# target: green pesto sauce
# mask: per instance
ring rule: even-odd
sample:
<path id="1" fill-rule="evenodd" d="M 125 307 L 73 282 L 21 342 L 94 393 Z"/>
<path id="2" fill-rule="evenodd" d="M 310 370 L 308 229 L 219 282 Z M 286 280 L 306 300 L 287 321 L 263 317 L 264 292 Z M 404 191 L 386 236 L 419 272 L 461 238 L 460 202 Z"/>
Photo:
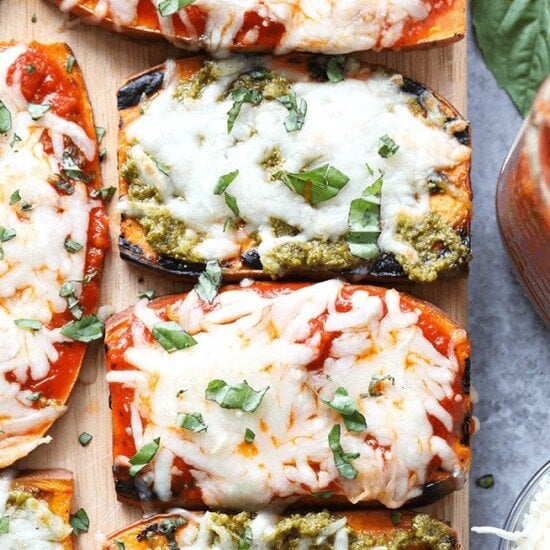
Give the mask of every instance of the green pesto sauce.
<path id="1" fill-rule="evenodd" d="M 262 257 L 262 263 L 265 272 L 271 275 L 277 275 L 286 270 L 296 270 L 302 268 L 325 270 L 337 270 L 348 269 L 360 263 L 361 259 L 352 255 L 347 244 L 343 239 L 333 242 L 316 239 L 307 242 L 295 241 L 289 241 L 277 245 Z"/>
<path id="2" fill-rule="evenodd" d="M 412 261 L 404 255 L 396 255 L 397 259 L 410 279 L 422 282 L 430 282 L 435 281 L 440 273 L 444 272 L 449 273 L 468 262 L 470 258 L 470 250 L 452 228 L 443 221 L 436 215 L 430 212 L 420 223 L 402 216 L 398 220 L 396 235 L 398 239 L 412 246 L 418 252 L 418 258 Z"/>
<path id="3" fill-rule="evenodd" d="M 373 536 L 358 532 L 347 525 L 350 550 L 365 550 L 379 546 L 384 546 L 389 550 L 404 550 L 408 548 L 417 546 L 432 550 L 451 550 L 456 542 L 451 529 L 445 524 L 436 520 L 425 514 L 419 514 L 415 516 L 410 530 L 397 529 L 387 536 Z M 339 518 L 326 511 L 315 513 L 295 514 L 282 518 L 278 523 L 274 531 L 263 538 L 272 550 L 296 550 L 300 548 L 300 541 L 307 538 L 311 540 L 312 548 L 319 550 L 333 550 L 334 544 L 334 535 L 327 538 L 323 543 L 313 544 L 321 532 Z M 244 512 L 234 516 L 218 513 L 211 513 L 211 520 L 226 529 L 237 544 L 252 520 L 252 514 Z M 214 545 L 220 542 L 218 535 L 213 532 L 211 536 L 210 544 Z"/>
<path id="4" fill-rule="evenodd" d="M 279 148 L 275 146 L 269 149 L 266 153 L 260 164 L 265 171 L 269 174 L 269 179 L 274 181 L 273 174 L 279 171 L 283 170 L 284 164 L 284 159 Z"/>
<path id="5" fill-rule="evenodd" d="M 270 217 L 269 221 L 272 228 L 274 234 L 277 238 L 281 237 L 290 236 L 294 236 L 299 233 L 299 229 L 278 218 Z"/>
<path id="6" fill-rule="evenodd" d="M 186 98 L 196 99 L 200 98 L 205 87 L 219 79 L 220 75 L 220 70 L 216 63 L 210 61 L 206 61 L 201 68 L 191 79 L 182 79 L 176 88 L 173 95 L 174 99 L 182 101 Z"/>
<path id="7" fill-rule="evenodd" d="M 154 202 L 160 204 L 161 202 L 161 197 L 158 189 L 154 186 L 145 184 L 139 177 L 139 169 L 135 160 L 130 157 L 128 157 L 122 168 L 122 176 L 128 183 L 128 196 L 129 200 L 137 202 Z"/>
<path id="8" fill-rule="evenodd" d="M 158 253 L 179 259 L 197 262 L 205 260 L 193 251 L 195 247 L 199 243 L 205 235 L 197 234 L 191 238 L 186 236 L 186 227 L 185 223 L 172 217 L 168 213 L 156 212 L 141 217 L 139 221 L 143 228 L 147 242 Z"/>
<path id="9" fill-rule="evenodd" d="M 7 506 L 10 507 L 21 508 L 29 498 L 34 498 L 33 495 L 29 492 L 21 490 L 10 490 L 7 502 Z"/>
<path id="10" fill-rule="evenodd" d="M 250 73 L 241 74 L 233 83 L 229 88 L 229 92 L 235 89 L 244 88 L 251 91 L 257 91 L 261 93 L 263 99 L 272 100 L 290 93 L 292 88 L 291 82 L 285 77 L 278 73 L 265 70 L 262 70 L 262 78 L 253 78 Z"/>

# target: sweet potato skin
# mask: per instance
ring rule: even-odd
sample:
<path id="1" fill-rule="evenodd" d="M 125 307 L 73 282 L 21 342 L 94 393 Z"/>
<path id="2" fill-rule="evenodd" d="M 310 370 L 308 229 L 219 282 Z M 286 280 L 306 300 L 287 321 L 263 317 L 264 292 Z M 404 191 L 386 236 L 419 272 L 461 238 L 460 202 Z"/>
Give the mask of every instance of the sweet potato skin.
<path id="1" fill-rule="evenodd" d="M 382 510 L 359 511 L 355 510 L 344 510 L 335 514 L 338 518 L 344 516 L 348 519 L 347 524 L 356 531 L 369 535 L 376 536 L 390 535 L 399 530 L 410 531 L 416 512 L 412 511 L 400 511 L 399 523 L 393 524 L 390 512 Z M 137 535 L 149 526 L 164 520 L 172 520 L 181 517 L 176 514 L 158 514 L 139 521 L 120 529 L 113 533 L 109 534 L 103 543 L 102 550 L 118 550 L 117 541 L 122 542 L 126 550 L 148 550 L 147 541 L 137 539 Z M 458 546 L 456 532 L 453 531 L 449 541 L 449 550 L 458 550 Z M 168 550 L 168 541 L 158 541 L 158 550 Z"/>
<path id="2" fill-rule="evenodd" d="M 135 218 L 122 215 L 120 224 L 119 249 L 121 258 L 142 267 L 160 273 L 168 279 L 193 282 L 205 268 L 205 263 L 190 262 L 159 254 L 148 243 L 141 225 Z M 126 129 L 140 114 L 139 102 L 143 96 L 152 97 L 163 87 L 165 66 L 159 65 L 132 77 L 119 89 L 117 100 L 120 115 L 118 149 L 118 163 L 120 168 L 126 160 L 126 151 L 129 144 L 126 138 Z M 401 266 L 391 254 L 381 254 L 377 260 L 367 268 L 363 265 L 344 271 L 301 269 L 282 274 L 278 280 L 326 280 L 336 276 L 350 282 L 400 283 L 410 281 Z M 430 200 L 432 210 L 443 215 L 445 219 L 452 219 L 453 228 L 461 237 L 464 244 L 470 247 L 470 234 L 472 199 L 470 176 L 471 158 L 455 167 L 450 175 L 457 192 L 452 199 L 449 195 L 434 195 Z M 245 278 L 268 280 L 272 277 L 263 271 L 259 257 L 255 258 L 253 250 L 242 253 L 241 259 L 223 263 L 222 268 L 224 282 L 237 282 Z M 464 120 L 462 116 L 447 100 L 418 82 L 403 76 L 403 90 L 418 96 L 428 91 L 439 101 L 442 111 L 448 119 Z M 278 57 L 276 63 L 282 66 L 290 62 L 294 71 L 310 74 L 311 68 L 318 56 L 294 54 L 290 56 Z M 195 56 L 176 61 L 177 76 L 191 78 L 201 67 L 205 56 Z M 466 277 L 468 273 L 467 262 L 442 274 L 440 278 Z M 470 146 L 470 126 L 466 123 L 465 128 L 454 134 L 460 143 Z M 119 197 L 127 194 L 129 184 L 119 172 Z M 389 69 L 375 65 L 368 65 L 373 70 L 380 69 L 395 73 Z"/>
<path id="3" fill-rule="evenodd" d="M 424 487 L 423 494 L 407 503 L 407 507 L 422 506 L 433 503 L 463 486 L 465 473 L 469 470 L 471 460 L 470 437 L 473 432 L 472 407 L 470 396 L 470 345 L 465 330 L 440 309 L 420 299 L 401 293 L 401 306 L 410 310 L 420 310 L 419 324 L 427 338 L 435 339 L 439 335 L 446 335 L 453 344 L 455 354 L 460 368 L 456 381 L 462 400 L 455 421 L 456 427 L 453 435 L 452 446 L 460 461 L 461 473 L 456 476 L 442 470 L 434 470 Z M 179 506 L 194 510 L 204 510 L 205 506 L 198 487 L 185 485 L 172 501 L 165 502 L 159 501 L 153 492 L 144 493 L 129 474 L 128 468 L 116 464 L 113 469 L 118 500 L 126 504 L 147 506 L 147 509 L 164 510 Z M 105 343 L 108 371 L 129 368 L 121 357 L 131 341 L 130 328 L 134 310 L 130 308 L 112 316 L 107 320 Z M 342 495 L 334 494 L 325 500 L 311 495 L 302 495 L 291 505 L 291 509 L 306 507 L 317 509 L 328 506 L 332 509 L 345 510 L 350 502 Z M 123 418 L 117 408 L 120 396 L 112 396 L 114 456 L 128 451 L 122 444 L 121 440 L 127 433 Z M 291 292 L 309 284 L 307 283 L 285 283 L 257 282 L 251 287 L 265 294 Z M 164 296 L 153 300 L 148 304 L 157 311 L 161 311 L 186 295 L 184 294 Z M 365 285 L 359 285 L 354 288 L 368 291 L 372 295 L 382 295 L 386 288 Z M 372 508 L 381 506 L 378 502 L 358 502 L 356 508 Z M 230 285 L 225 290 L 233 290 L 241 287 Z"/>
<path id="4" fill-rule="evenodd" d="M 405 50 L 425 49 L 438 46 L 444 46 L 459 41 L 464 38 L 466 29 L 466 0 L 454 0 L 452 7 L 429 19 L 425 25 L 421 26 L 419 31 L 404 36 L 396 45 L 388 49 L 396 51 Z M 121 33 L 129 37 L 138 39 L 159 40 L 166 38 L 157 26 L 135 23 L 117 26 L 109 15 L 98 22 L 93 11 L 97 1 L 88 0 L 73 7 L 69 12 L 92 24 L 98 24 L 112 31 Z M 254 46 L 235 44 L 229 49 L 239 53 L 268 52 L 272 50 L 273 46 Z M 195 40 L 177 35 L 173 38 L 178 41 L 178 45 L 183 48 L 195 51 L 200 48 L 200 44 Z M 47 0 L 56 6 L 61 7 L 62 0 Z"/>
<path id="5" fill-rule="evenodd" d="M 83 288 L 82 299 L 87 294 L 85 299 L 90 306 L 86 313 L 93 313 L 97 309 L 98 301 L 98 293 L 101 277 L 101 268 L 105 252 L 109 246 L 109 238 L 107 232 L 107 219 L 103 205 L 94 207 L 94 216 L 90 215 L 90 223 L 88 231 L 88 246 L 86 252 L 86 265 L 93 266 L 97 274 L 91 282 Z M 37 440 L 47 432 L 55 420 L 43 424 L 41 428 L 30 434 L 25 434 L 7 438 L 0 441 L 0 468 L 8 467 L 17 460 L 29 454 L 38 445 Z M 70 350 L 70 356 L 63 360 L 63 349 L 60 350 L 60 360 L 64 361 L 64 370 L 70 373 L 63 379 L 63 385 L 59 388 L 57 399 L 60 405 L 65 405 L 76 382 L 85 355 L 86 345 L 76 341 L 64 345 L 65 349 Z M 71 84 L 79 97 L 79 107 L 83 128 L 89 136 L 95 136 L 94 116 L 80 68 L 76 60 L 72 68 L 70 76 Z M 34 42 L 30 42 L 28 48 L 35 47 L 47 53 L 48 57 L 61 67 L 65 67 L 69 57 L 73 55 L 72 51 L 66 43 L 54 43 L 45 45 Z M 89 183 L 89 192 L 93 189 L 100 189 L 102 185 L 101 172 L 98 152 L 93 162 L 94 180 Z M 0 42 L 0 51 L 15 45 L 11 42 Z"/>

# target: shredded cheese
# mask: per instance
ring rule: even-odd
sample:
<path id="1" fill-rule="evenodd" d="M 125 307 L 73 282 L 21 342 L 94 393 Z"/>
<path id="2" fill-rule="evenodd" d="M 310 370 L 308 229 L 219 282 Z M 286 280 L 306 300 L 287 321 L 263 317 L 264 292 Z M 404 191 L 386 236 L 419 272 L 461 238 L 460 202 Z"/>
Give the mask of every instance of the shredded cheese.
<path id="1" fill-rule="evenodd" d="M 436 436 L 429 416 L 435 417 L 451 432 L 447 411 L 439 403 L 454 396 L 453 382 L 459 367 L 451 345 L 447 355 L 439 354 L 417 325 L 419 311 L 403 311 L 398 292 L 389 289 L 382 299 L 363 290 L 353 292 L 350 311 L 340 312 L 334 308 L 344 284 L 334 279 L 271 298 L 260 295 L 253 286 L 223 292 L 215 299 L 213 310 L 205 312 L 195 291 L 168 308 L 167 315 L 195 338 L 197 345 L 170 354 L 149 336 L 155 324 L 161 320 L 145 299 L 136 304 L 131 330 L 133 345 L 126 350 L 124 359 L 137 370 L 111 371 L 106 377 L 111 384 L 122 384 L 135 389 L 131 412 L 136 448 L 160 436 L 161 448 L 171 452 L 158 454 L 151 464 L 154 489 L 162 500 L 170 500 L 172 479 L 168 472 L 174 455 L 187 464 L 207 506 L 259 509 L 273 501 L 334 487 L 352 502 L 375 500 L 394 508 L 421 494 L 430 463 L 438 456 L 444 469 L 458 476 L 461 464 L 446 439 Z M 339 386 L 346 388 L 365 418 L 368 430 L 355 433 L 342 428 L 341 441 L 344 451 L 360 455 L 352 462 L 358 473 L 356 480 L 341 478 L 326 438 L 335 424 L 342 424 L 342 417 L 319 400 L 330 400 Z M 255 413 L 226 409 L 204 397 L 207 385 L 217 378 L 232 386 L 245 380 L 256 390 L 269 387 Z M 337 334 L 319 371 L 307 368 L 322 353 L 319 331 L 311 332 L 311 323 L 321 319 L 325 331 Z M 176 426 L 177 414 L 200 412 L 208 429 L 198 434 Z M 378 396 L 369 395 L 369 385 L 375 375 L 392 377 L 395 383 L 384 384 Z M 253 444 L 242 443 L 246 428 L 255 432 Z"/>

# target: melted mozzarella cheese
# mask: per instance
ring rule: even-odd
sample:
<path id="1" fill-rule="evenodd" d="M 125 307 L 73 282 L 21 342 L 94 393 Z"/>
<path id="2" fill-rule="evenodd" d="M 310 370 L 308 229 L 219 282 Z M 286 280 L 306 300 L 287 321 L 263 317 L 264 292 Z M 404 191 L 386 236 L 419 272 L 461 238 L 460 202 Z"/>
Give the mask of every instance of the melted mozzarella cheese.
<path id="1" fill-rule="evenodd" d="M 243 238 L 242 231 L 226 230 L 224 223 L 230 213 L 223 196 L 214 196 L 213 191 L 219 177 L 235 170 L 240 172 L 227 190 L 236 197 L 241 218 L 246 222 L 246 234 L 256 234 L 261 242 L 258 250 L 262 259 L 277 246 L 286 241 L 337 240 L 347 234 L 350 205 L 378 176 L 380 169 L 384 175 L 381 200 L 381 233 L 377 242 L 382 251 L 417 257 L 414 248 L 396 237 L 397 218 L 401 213 L 412 219 L 421 219 L 429 210 L 429 192 L 425 182 L 431 173 L 452 168 L 469 157 L 469 150 L 445 131 L 410 112 L 409 103 L 413 96 L 401 90 L 397 79 L 382 72 L 375 72 L 364 80 L 349 78 L 339 83 L 295 82 L 292 88 L 297 97 L 307 101 L 307 113 L 302 130 L 288 133 L 283 126 L 288 110 L 280 102 L 264 100 L 258 107 L 245 103 L 231 133 L 227 133 L 227 114 L 233 103 L 225 96 L 227 88 L 240 73 L 270 62 L 257 58 L 236 58 L 217 64 L 222 76 L 204 89 L 201 98 L 178 100 L 173 98 L 176 81 L 168 83 L 167 88 L 151 101 L 144 113 L 127 127 L 126 134 L 131 146 L 129 155 L 137 165 L 140 179 L 146 184 L 158 188 L 162 203 L 122 201 L 120 208 L 126 213 L 138 216 L 161 211 L 185 222 L 188 232 L 206 234 L 206 238 L 193 251 L 205 259 L 229 260 L 238 257 Z M 351 179 L 334 198 L 313 206 L 303 197 L 290 189 L 281 181 L 274 181 L 262 164 L 274 148 L 281 152 L 286 172 L 300 172 L 305 165 L 311 168 L 331 164 Z M 391 158 L 382 158 L 378 153 L 380 136 L 389 135 L 401 147 Z M 296 237 L 275 237 L 271 221 L 274 217 L 298 229 Z M 170 176 L 162 172 L 153 158 L 170 168 Z M 365 163 L 376 173 L 370 176 Z"/>
<path id="2" fill-rule="evenodd" d="M 88 158 L 95 156 L 95 142 L 88 137 L 80 126 L 49 113 L 36 122 L 32 120 L 16 77 L 10 87 L 6 81 L 8 69 L 25 50 L 24 46 L 16 45 L 0 52 L 0 99 L 10 112 L 12 129 L 0 137 L 0 227 L 15 230 L 15 237 L 0 244 L 3 250 L 3 257 L 0 261 L 0 411 L 0 439 L 34 430 L 63 413 L 66 407 L 54 404 L 38 409 L 34 408 L 28 391 L 21 391 L 21 385 L 30 380 L 40 380 L 48 375 L 51 363 L 57 361 L 59 354 L 54 345 L 65 340 L 58 330 L 47 328 L 53 316 L 67 310 L 67 300 L 58 294 L 65 280 L 82 280 L 84 273 L 89 213 L 92 204 L 88 199 L 85 184 L 76 181 L 73 195 L 59 195 L 49 181 L 59 170 L 58 161 L 62 153 L 62 149 L 52 156 L 45 153 L 40 139 L 45 129 L 49 130 L 55 148 L 55 136 L 69 136 Z M 35 319 L 43 325 L 35 331 L 19 327 L 14 323 L 18 319 Z M 72 254 L 65 249 L 64 243 L 67 236 L 83 245 L 82 250 Z M 10 204 L 10 199 L 17 190 L 21 199 L 14 204 Z M 11 372 L 16 380 L 9 383 L 4 376 Z M 21 206 L 24 202 L 32 206 L 30 210 L 22 211 Z M 21 141 L 13 141 L 15 133 Z M 47 437 L 39 442 L 48 442 Z"/>
<path id="3" fill-rule="evenodd" d="M 336 54 L 362 50 L 389 48 L 396 44 L 404 34 L 406 23 L 426 20 L 434 6 L 434 2 L 427 0 L 389 0 L 382 2 L 374 0 L 233 0 L 222 2 L 215 0 L 196 0 L 193 5 L 207 15 L 205 32 L 199 37 L 184 8 L 176 16 L 183 23 L 191 40 L 197 42 L 190 46 L 203 47 L 211 51 L 226 50 L 232 46 L 244 22 L 245 14 L 251 11 L 256 12 L 265 20 L 283 25 L 285 31 L 275 52 L 306 51 Z M 99 0 L 93 10 L 96 21 L 109 16 L 118 28 L 136 23 L 138 0 Z M 163 17 L 157 14 L 161 32 L 168 38 L 177 42 L 172 16 Z M 254 26 L 248 32 L 243 44 L 254 44 L 261 30 L 259 26 Z M 81 4 L 83 0 L 63 0 L 60 5 L 62 10 L 68 11 Z M 148 0 L 157 9 L 162 0 Z M 446 4 L 451 6 L 454 0 L 446 0 Z"/>
<path id="4" fill-rule="evenodd" d="M 448 412 L 435 404 L 454 395 L 452 386 L 459 366 L 451 348 L 445 357 L 434 348 L 417 325 L 419 312 L 401 310 L 399 293 L 388 289 L 383 300 L 362 290 L 354 292 L 350 312 L 337 312 L 334 305 L 344 284 L 334 279 L 271 298 L 261 297 L 252 287 L 220 293 L 211 312 L 204 312 L 195 291 L 171 307 L 168 314 L 196 339 L 198 345 L 169 354 L 147 336 L 160 319 L 144 300 L 137 304 L 132 329 L 133 346 L 125 351 L 125 360 L 139 371 L 111 371 L 107 380 L 135 387 L 134 409 L 140 416 L 136 447 L 160 436 L 162 448 L 172 453 L 160 455 L 152 463 L 155 482 L 161 479 L 161 498 L 169 499 L 169 486 L 166 476 L 173 454 L 189 465 L 206 505 L 234 508 L 261 508 L 275 499 L 310 493 L 335 486 L 352 502 L 378 500 L 390 507 L 398 507 L 409 499 L 420 495 L 431 461 L 440 456 L 444 470 L 459 474 L 459 461 L 446 440 L 434 434 L 430 414 L 447 426 Z M 316 394 L 328 401 L 340 385 L 348 391 L 369 426 L 366 432 L 349 432 L 342 427 L 341 444 L 345 451 L 361 454 L 353 463 L 359 474 L 354 481 L 340 478 L 327 438 L 332 426 L 342 422 L 341 416 L 324 405 Z M 216 402 L 205 400 L 205 389 L 213 379 L 222 379 L 231 386 L 246 380 L 254 390 L 270 387 L 255 413 L 220 408 Z M 311 321 L 324 317 L 324 330 L 339 332 L 319 372 L 307 368 L 320 354 L 320 333 L 311 333 Z M 197 434 L 177 427 L 176 418 L 179 413 L 201 413 L 208 430 Z M 392 376 L 396 384 L 385 383 L 379 397 L 367 396 L 373 375 Z M 256 433 L 253 444 L 242 443 L 246 428 Z"/>
<path id="5" fill-rule="evenodd" d="M 8 470 L 0 473 L 0 513 L 2 518 L 8 518 L 8 529 L 7 533 L 0 534 L 0 548 L 8 550 L 24 549 L 29 550 L 62 550 L 64 546 L 61 542 L 71 534 L 71 528 L 64 522 L 63 518 L 50 510 L 46 501 L 34 497 L 29 494 L 11 493 L 14 497 L 14 503 L 10 503 L 11 482 L 15 472 Z"/>

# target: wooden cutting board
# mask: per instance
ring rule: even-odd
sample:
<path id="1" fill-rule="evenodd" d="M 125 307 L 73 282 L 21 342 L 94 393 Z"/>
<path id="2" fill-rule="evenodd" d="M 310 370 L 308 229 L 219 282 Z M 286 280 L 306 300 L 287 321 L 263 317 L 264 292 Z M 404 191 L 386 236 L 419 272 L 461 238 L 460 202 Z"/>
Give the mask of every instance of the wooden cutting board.
<path id="1" fill-rule="evenodd" d="M 78 536 L 77 547 L 84 550 L 96 548 L 95 535 L 99 532 L 106 534 L 140 517 L 140 511 L 118 503 L 111 473 L 111 421 L 108 403 L 108 388 L 104 378 L 104 362 L 102 345 L 95 345 L 90 350 L 69 404 L 69 409 L 50 432 L 54 440 L 48 445 L 40 447 L 17 466 L 28 468 L 64 467 L 74 472 L 76 484 L 73 509 L 84 508 L 90 517 L 90 533 Z M 103 166 L 104 186 L 117 186 L 116 137 L 118 119 L 116 107 L 116 90 L 126 78 L 163 61 L 169 56 L 177 55 L 177 50 L 163 42 L 139 42 L 68 18 L 55 7 L 41 0 L 0 0 L 0 40 L 53 42 L 64 41 L 71 47 L 82 69 L 96 117 L 96 124 L 108 130 L 103 144 L 108 150 Z M 466 46 L 464 41 L 458 44 L 429 51 L 364 55 L 367 60 L 388 65 L 426 84 L 447 98 L 464 114 L 466 107 Z M 185 285 L 163 280 L 158 276 L 121 262 L 117 252 L 118 220 L 113 203 L 109 206 L 112 216 L 110 228 L 113 246 L 105 264 L 101 303 L 111 305 L 118 311 L 134 304 L 138 289 L 154 288 L 160 294 L 185 290 Z M 436 304 L 460 322 L 466 323 L 467 293 L 466 281 L 460 280 L 423 286 L 406 284 L 402 289 Z M 450 521 L 459 534 L 463 550 L 468 548 L 468 492 L 466 488 L 426 509 L 438 517 Z M 83 448 L 76 439 L 83 430 L 93 435 L 93 441 Z"/>

